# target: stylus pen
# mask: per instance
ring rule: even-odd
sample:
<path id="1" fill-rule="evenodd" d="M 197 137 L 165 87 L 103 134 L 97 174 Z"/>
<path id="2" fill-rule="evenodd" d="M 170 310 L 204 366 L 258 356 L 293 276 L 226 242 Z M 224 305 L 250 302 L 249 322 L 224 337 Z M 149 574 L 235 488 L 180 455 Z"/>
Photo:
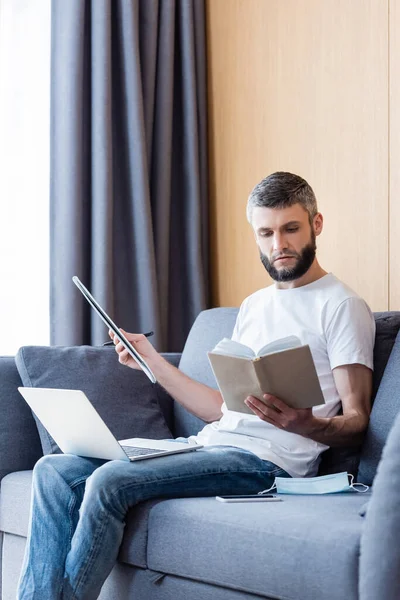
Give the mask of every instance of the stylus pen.
<path id="1" fill-rule="evenodd" d="M 154 331 L 150 331 L 143 334 L 146 337 L 152 337 L 150 336 L 154 335 Z M 103 346 L 111 345 L 115 343 L 111 340 L 104 343 L 103 342 Z"/>

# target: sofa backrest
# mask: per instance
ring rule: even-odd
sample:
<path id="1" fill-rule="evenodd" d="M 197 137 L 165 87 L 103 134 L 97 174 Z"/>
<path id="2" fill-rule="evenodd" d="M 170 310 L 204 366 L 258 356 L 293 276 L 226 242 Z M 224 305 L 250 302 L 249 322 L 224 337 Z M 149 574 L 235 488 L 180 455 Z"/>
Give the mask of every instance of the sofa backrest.
<path id="1" fill-rule="evenodd" d="M 0 480 L 9 473 L 16 471 L 32 469 L 35 463 L 42 455 L 40 440 L 36 425 L 29 407 L 16 388 L 22 385 L 13 357 L 0 357 L 0 467 Z"/>
<path id="2" fill-rule="evenodd" d="M 400 312 L 396 311 L 390 312 L 376 312 L 374 315 L 376 326 L 376 334 L 374 348 L 374 363 L 373 386 L 372 401 L 374 405 L 378 390 L 380 391 L 380 397 L 377 404 L 386 404 L 380 387 L 385 371 L 388 360 L 393 348 L 396 337 L 400 328 Z M 322 454 L 319 470 L 319 474 L 326 474 L 344 471 L 351 473 L 357 476 L 360 460 L 361 453 L 359 448 L 349 447 L 331 448 Z M 374 426 L 375 416 L 375 412 L 372 411 L 369 428 Z M 387 431 L 384 436 L 386 440 Z"/>
<path id="3" fill-rule="evenodd" d="M 369 427 L 361 455 L 359 480 L 371 483 L 390 427 L 400 409 L 400 312 L 375 313 L 377 329 L 374 353 L 374 393 L 375 398 Z M 0 480 L 8 473 L 20 470 L 31 469 L 42 453 L 39 435 L 30 409 L 17 390 L 22 383 L 13 357 L 0 357 Z M 189 376 L 216 389 L 217 387 L 208 359 L 207 354 L 222 337 L 231 337 L 238 310 L 237 308 L 216 308 L 203 311 L 197 318 L 188 336 L 179 365 L 180 369 Z M 320 472 L 334 472 L 345 470 L 355 473 L 361 453 L 348 449 L 331 449 L 323 454 Z M 196 433 L 204 426 L 204 422 L 190 414 L 178 404 L 174 402 L 173 421 L 174 436 L 186 436 Z"/>
<path id="4" fill-rule="evenodd" d="M 362 452 L 362 457 L 370 457 L 372 451 L 374 458 L 374 465 L 372 470 L 376 468 L 376 459 L 380 454 L 388 433 L 388 424 L 394 420 L 400 405 L 400 338 L 398 334 L 400 327 L 400 311 L 374 313 L 376 324 L 376 335 L 374 353 L 373 399 L 376 398 L 371 416 L 370 426 Z M 179 367 L 184 373 L 196 380 L 217 389 L 217 385 L 208 360 L 207 354 L 221 338 L 231 336 L 238 311 L 238 308 L 215 308 L 201 312 L 192 327 L 184 347 Z M 320 474 L 337 472 L 345 470 L 356 474 L 360 457 L 360 450 L 352 448 L 331 448 L 323 454 L 320 467 Z M 174 409 L 174 435 L 188 436 L 196 433 L 204 426 L 204 422 L 189 413 L 175 402 Z M 396 381 L 394 375 L 396 361 L 399 366 Z M 393 348 L 393 355 L 386 371 L 386 366 Z M 393 347 L 397 335 L 396 351 Z M 386 421 L 382 422 L 382 413 L 384 413 Z M 375 442 L 379 438 L 379 445 Z"/>
<path id="5" fill-rule="evenodd" d="M 376 325 L 376 336 L 374 348 L 374 366 L 373 389 L 373 393 L 372 397 L 374 401 L 391 353 L 398 333 L 400 330 L 400 311 L 388 311 L 386 312 L 375 312 L 374 314 Z"/>
<path id="6" fill-rule="evenodd" d="M 205 310 L 199 314 L 190 331 L 184 347 L 179 365 L 180 370 L 193 379 L 216 389 L 217 385 L 208 359 L 207 352 L 213 349 L 217 342 L 224 337 L 231 337 L 239 308 L 224 307 Z M 174 402 L 174 432 L 176 436 L 187 436 L 195 434 L 204 427 L 204 421 L 190 414 L 178 404 Z"/>

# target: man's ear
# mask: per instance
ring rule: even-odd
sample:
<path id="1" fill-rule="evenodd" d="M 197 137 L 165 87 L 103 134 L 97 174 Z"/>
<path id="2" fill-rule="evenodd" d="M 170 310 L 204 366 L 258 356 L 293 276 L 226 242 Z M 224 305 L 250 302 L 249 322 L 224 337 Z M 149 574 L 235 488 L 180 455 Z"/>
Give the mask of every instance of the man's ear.
<path id="1" fill-rule="evenodd" d="M 320 213 L 318 213 L 314 216 L 313 223 L 314 232 L 316 236 L 320 235 L 323 229 L 323 215 Z"/>

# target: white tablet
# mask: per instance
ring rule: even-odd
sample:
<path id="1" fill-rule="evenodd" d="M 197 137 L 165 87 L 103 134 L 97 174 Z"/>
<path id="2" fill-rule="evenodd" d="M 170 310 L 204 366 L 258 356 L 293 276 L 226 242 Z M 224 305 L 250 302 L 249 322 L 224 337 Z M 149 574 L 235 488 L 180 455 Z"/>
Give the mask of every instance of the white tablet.
<path id="1" fill-rule="evenodd" d="M 150 368 L 126 337 L 101 307 L 82 283 L 77 276 L 73 276 L 72 279 L 74 283 L 92 307 L 97 313 L 110 330 L 111 329 L 121 342 L 132 357 L 139 365 L 148 377 L 152 383 L 156 383 L 156 379 Z"/>

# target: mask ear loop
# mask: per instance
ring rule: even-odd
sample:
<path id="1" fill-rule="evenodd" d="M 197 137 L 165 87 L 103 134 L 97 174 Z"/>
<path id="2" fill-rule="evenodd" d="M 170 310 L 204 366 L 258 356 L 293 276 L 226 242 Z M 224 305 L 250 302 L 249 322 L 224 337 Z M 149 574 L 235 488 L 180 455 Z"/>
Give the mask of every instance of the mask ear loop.
<path id="1" fill-rule="evenodd" d="M 274 482 L 272 486 L 270 488 L 263 490 L 259 492 L 258 491 L 258 495 L 263 495 L 273 490 L 276 490 L 276 483 Z"/>
<path id="2" fill-rule="evenodd" d="M 364 493 L 368 491 L 369 490 L 369 486 L 361 483 L 353 483 L 354 481 L 354 475 L 350 474 L 349 473 L 350 481 L 349 486 L 355 491 L 359 493 Z M 359 486 L 363 489 L 357 489 L 356 485 L 357 486 Z"/>

